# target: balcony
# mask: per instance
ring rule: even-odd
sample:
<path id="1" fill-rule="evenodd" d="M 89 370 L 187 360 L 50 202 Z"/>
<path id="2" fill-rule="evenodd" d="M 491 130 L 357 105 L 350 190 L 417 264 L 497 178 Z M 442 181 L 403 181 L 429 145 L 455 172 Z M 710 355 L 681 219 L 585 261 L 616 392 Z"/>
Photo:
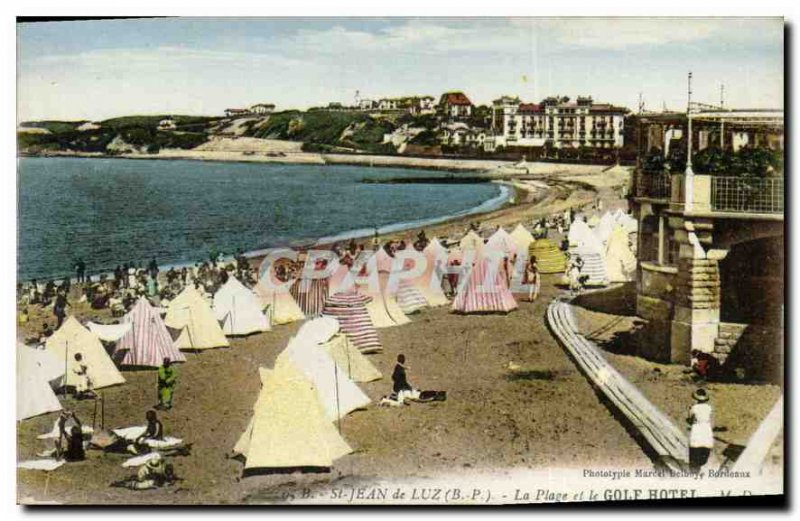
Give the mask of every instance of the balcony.
<path id="1" fill-rule="evenodd" d="M 636 198 L 659 199 L 669 203 L 672 211 L 723 217 L 727 214 L 734 214 L 738 216 L 754 218 L 782 219 L 784 211 L 785 183 L 784 178 L 755 178 L 696 175 L 692 176 L 691 199 L 692 203 L 690 208 L 686 207 L 687 179 L 684 175 L 663 173 L 649 174 L 638 172 L 634 180 L 634 194 Z"/>

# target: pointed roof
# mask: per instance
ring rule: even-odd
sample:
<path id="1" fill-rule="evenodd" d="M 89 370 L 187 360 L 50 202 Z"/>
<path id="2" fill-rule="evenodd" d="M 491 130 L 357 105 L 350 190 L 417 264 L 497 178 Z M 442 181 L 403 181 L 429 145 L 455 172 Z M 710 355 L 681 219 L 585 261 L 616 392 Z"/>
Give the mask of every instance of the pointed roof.
<path id="1" fill-rule="evenodd" d="M 102 345 L 98 337 L 82 325 L 74 316 L 70 316 L 54 334 L 47 339 L 46 346 L 47 350 L 54 354 L 57 359 L 63 361 L 68 370 L 66 376 L 66 382 L 62 379 L 61 385 L 75 386 L 78 381 L 78 376 L 68 369 L 75 363 L 74 358 L 75 353 L 81 353 L 83 360 L 83 364 L 87 366 L 88 375 L 92 383 L 92 387 L 96 389 L 124 383 L 125 381 Z"/>
<path id="2" fill-rule="evenodd" d="M 517 244 L 509 233 L 504 228 L 499 227 L 487 241 L 486 246 L 493 249 L 512 256 L 516 254 L 517 250 Z"/>
<path id="3" fill-rule="evenodd" d="M 503 270 L 497 265 L 491 267 L 492 259 L 485 257 L 481 257 L 475 263 L 467 275 L 467 279 L 463 284 L 459 284 L 458 292 L 452 304 L 452 310 L 456 312 L 467 313 L 508 312 L 517 308 L 517 304 L 506 282 Z M 491 269 L 494 273 L 494 280 L 487 284 L 486 282 Z"/>
<path id="4" fill-rule="evenodd" d="M 121 365 L 151 367 L 161 367 L 164 358 L 169 358 L 173 362 L 186 362 L 185 358 L 178 348 L 173 345 L 173 341 L 158 311 L 144 297 L 140 297 L 132 309 L 123 319 L 123 323 L 130 325 L 129 331 L 120 338 L 115 351 L 125 353 Z"/>
<path id="5" fill-rule="evenodd" d="M 226 335 L 245 335 L 257 332 L 267 331 L 271 329 L 267 318 L 262 311 L 261 303 L 254 293 L 246 287 L 234 276 L 229 276 L 227 282 L 218 290 L 213 299 L 213 307 L 217 320 L 221 321 L 223 330 Z"/>
<path id="6" fill-rule="evenodd" d="M 473 230 L 469 230 L 459 242 L 459 246 L 461 250 L 474 250 L 478 251 L 482 250 L 484 246 L 484 242 L 482 238 Z"/>
<path id="7" fill-rule="evenodd" d="M 606 269 L 609 282 L 623 282 L 633 280 L 633 274 L 636 268 L 636 257 L 630 249 L 628 235 L 623 226 L 618 224 L 614 228 L 609 237 L 606 248 Z"/>
<path id="8" fill-rule="evenodd" d="M 259 369 L 262 385 L 261 391 L 254 407 L 254 414 L 246 430 L 237 442 L 234 451 L 246 457 L 245 474 L 261 470 L 286 469 L 330 468 L 335 460 L 353 451 L 337 431 L 334 425 L 326 415 L 318 399 L 316 390 L 312 382 L 288 360 L 278 360 L 273 370 Z"/>
<path id="9" fill-rule="evenodd" d="M 305 315 L 289 291 L 286 287 L 277 289 L 273 288 L 268 288 L 266 282 L 261 281 L 252 289 L 259 302 L 262 309 L 266 309 L 266 315 L 268 316 L 270 324 L 286 324 L 304 319 Z"/>
<path id="10" fill-rule="evenodd" d="M 228 347 L 229 343 L 222 330 L 211 307 L 193 286 L 189 285 L 174 299 L 170 302 L 164 322 L 167 327 L 181 331 L 179 336 L 173 344 L 180 349 L 199 350 L 220 347 Z"/>
<path id="11" fill-rule="evenodd" d="M 62 409 L 61 405 L 49 382 L 64 376 L 64 362 L 57 359 L 53 353 L 45 349 L 37 349 L 17 343 L 17 368 L 16 372 L 17 384 L 17 419 L 22 420 L 50 412 L 58 411 Z"/>
<path id="12" fill-rule="evenodd" d="M 517 246 L 518 252 L 527 251 L 530 245 L 535 239 L 533 235 L 520 223 L 515 228 L 510 234 L 511 237 L 514 241 Z"/>

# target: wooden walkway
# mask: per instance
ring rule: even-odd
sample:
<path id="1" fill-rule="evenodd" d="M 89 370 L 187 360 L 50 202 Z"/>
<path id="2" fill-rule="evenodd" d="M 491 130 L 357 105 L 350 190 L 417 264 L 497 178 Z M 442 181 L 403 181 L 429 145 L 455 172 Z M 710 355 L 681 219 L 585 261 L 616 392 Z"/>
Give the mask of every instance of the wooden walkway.
<path id="1" fill-rule="evenodd" d="M 685 434 L 663 413 L 659 410 L 631 383 L 626 379 L 601 355 L 598 347 L 578 333 L 570 304 L 562 299 L 555 299 L 549 305 L 547 311 L 547 323 L 556 337 L 596 390 L 606 398 L 606 402 L 613 413 L 623 416 L 640 442 L 644 442 L 658 458 L 661 463 L 673 471 L 685 470 L 688 465 L 688 440 Z"/>
<path id="2" fill-rule="evenodd" d="M 734 471 L 749 471 L 755 474 L 759 473 L 766 458 L 769 452 L 783 428 L 783 395 L 776 402 L 772 409 L 756 430 L 749 440 L 745 449 L 738 457 L 732 469 Z"/>

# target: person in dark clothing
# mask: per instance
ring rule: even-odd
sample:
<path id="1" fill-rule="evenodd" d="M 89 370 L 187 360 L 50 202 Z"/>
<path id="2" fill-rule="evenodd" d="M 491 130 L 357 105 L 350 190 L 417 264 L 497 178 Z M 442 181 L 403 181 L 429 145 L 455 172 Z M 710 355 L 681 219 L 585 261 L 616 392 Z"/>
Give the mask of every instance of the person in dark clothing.
<path id="1" fill-rule="evenodd" d="M 392 375 L 393 387 L 393 393 L 398 394 L 402 391 L 411 391 L 412 388 L 407 379 L 407 369 L 405 366 L 405 357 L 403 354 L 399 354 L 397 358 L 397 364 L 396 364 Z"/>
<path id="2" fill-rule="evenodd" d="M 68 304 L 65 293 L 59 291 L 56 297 L 54 306 L 53 311 L 57 322 L 56 329 L 60 328 L 66 315 L 66 307 Z"/>
<path id="3" fill-rule="evenodd" d="M 143 442 L 146 439 L 163 440 L 163 425 L 158 419 L 155 411 L 150 410 L 146 412 L 147 427 L 145 433 L 137 439 L 137 443 Z"/>
<path id="4" fill-rule="evenodd" d="M 82 259 L 78 259 L 75 265 L 76 275 L 76 280 L 79 284 L 85 282 L 85 271 L 86 267 L 85 263 Z"/>
<path id="5" fill-rule="evenodd" d="M 81 461 L 85 459 L 85 451 L 83 441 L 82 426 L 79 419 L 73 412 L 66 411 L 59 420 L 59 446 L 61 446 L 62 439 L 67 443 L 62 457 L 67 461 Z"/>

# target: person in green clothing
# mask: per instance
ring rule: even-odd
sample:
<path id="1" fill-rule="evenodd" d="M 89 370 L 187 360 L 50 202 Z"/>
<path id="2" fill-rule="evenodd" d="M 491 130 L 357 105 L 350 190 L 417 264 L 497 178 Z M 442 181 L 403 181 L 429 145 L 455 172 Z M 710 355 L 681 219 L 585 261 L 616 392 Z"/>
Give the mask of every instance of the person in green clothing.
<path id="1" fill-rule="evenodd" d="M 158 370 L 158 380 L 159 402 L 158 408 L 167 410 L 172 408 L 172 399 L 174 390 L 177 380 L 177 373 L 175 369 L 171 364 L 170 358 L 166 357 L 163 360 L 163 365 Z"/>

